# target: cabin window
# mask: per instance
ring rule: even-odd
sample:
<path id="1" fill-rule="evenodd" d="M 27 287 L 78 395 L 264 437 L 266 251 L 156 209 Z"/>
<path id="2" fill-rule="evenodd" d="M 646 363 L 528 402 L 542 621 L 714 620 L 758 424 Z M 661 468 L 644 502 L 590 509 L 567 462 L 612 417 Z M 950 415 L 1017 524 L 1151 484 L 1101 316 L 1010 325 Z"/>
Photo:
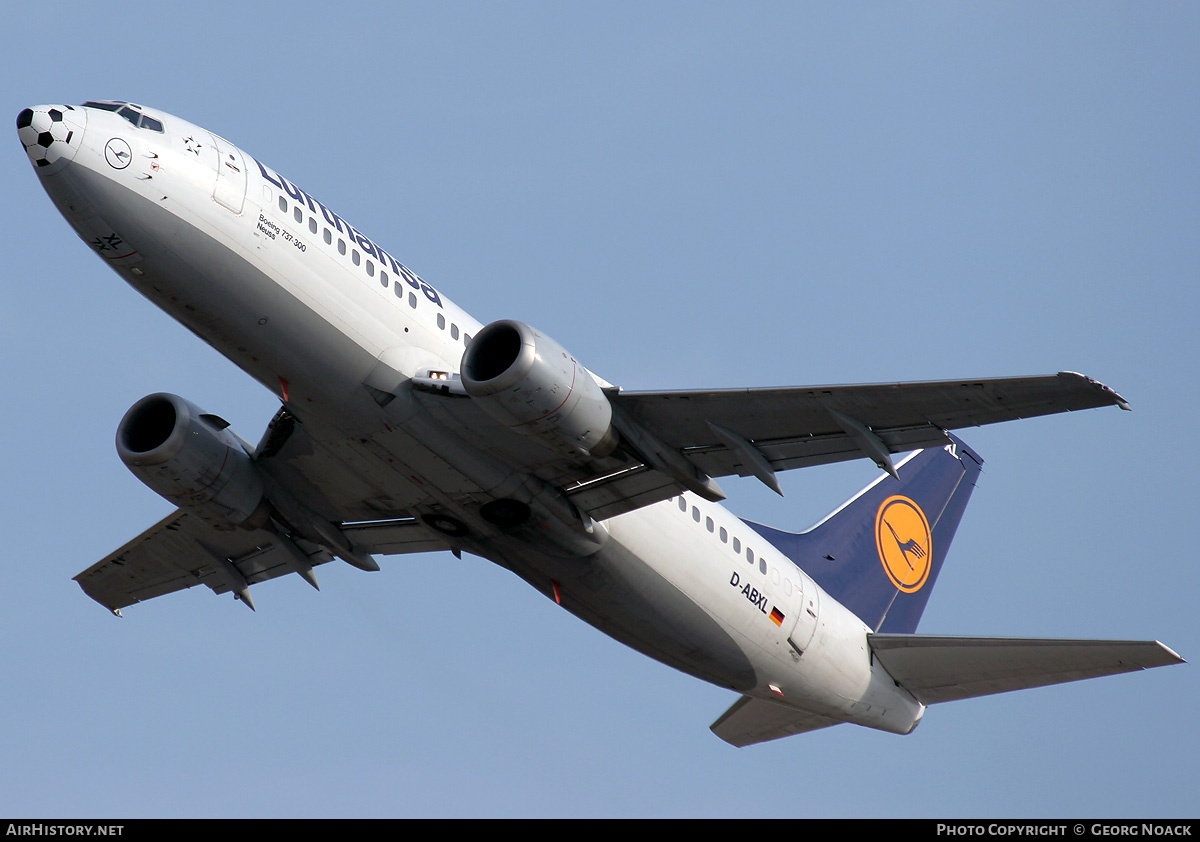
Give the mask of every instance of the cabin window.
<path id="1" fill-rule="evenodd" d="M 417 308 L 417 299 L 414 293 L 409 292 L 408 297 L 408 302 L 411 308 Z"/>
<path id="2" fill-rule="evenodd" d="M 472 337 L 468 334 L 464 334 L 464 343 L 465 345 L 469 345 L 471 341 Z"/>
<path id="3" fill-rule="evenodd" d="M 685 499 L 681 495 L 678 499 L 678 506 L 681 512 L 687 512 L 687 504 Z"/>
<path id="4" fill-rule="evenodd" d="M 344 240 L 340 239 L 338 241 L 338 248 L 339 254 L 344 255 L 346 254 L 346 245 Z"/>
<path id="5" fill-rule="evenodd" d="M 401 285 L 398 282 L 394 287 L 394 291 L 396 296 L 403 299 L 405 291 Z"/>
<path id="6" fill-rule="evenodd" d="M 382 286 L 386 288 L 389 282 L 388 276 L 386 272 L 381 270 L 380 275 L 380 281 Z"/>
<path id="7" fill-rule="evenodd" d="M 318 225 L 315 218 L 310 217 L 308 221 L 308 226 L 311 233 L 315 234 L 318 229 Z"/>
<path id="8" fill-rule="evenodd" d="M 692 518 L 695 522 L 699 523 L 701 519 L 701 514 L 697 507 L 692 507 Z"/>
<path id="9" fill-rule="evenodd" d="M 303 218 L 303 213 L 300 207 L 296 206 L 293 210 L 293 216 L 296 222 L 302 222 L 304 217 Z"/>
<path id="10" fill-rule="evenodd" d="M 286 213 L 287 209 L 287 201 L 283 196 L 279 196 L 278 201 L 279 210 Z"/>
<path id="11" fill-rule="evenodd" d="M 436 318 L 437 325 L 439 329 L 445 329 L 446 321 L 443 314 L 439 313 Z"/>
<path id="12" fill-rule="evenodd" d="M 352 252 L 352 261 L 355 266 L 360 265 L 361 259 L 360 253 L 355 248 Z"/>
<path id="13" fill-rule="evenodd" d="M 323 231 L 323 239 L 326 244 L 331 244 L 332 240 L 332 236 L 331 232 L 327 227 Z"/>
<path id="14" fill-rule="evenodd" d="M 710 517 L 706 517 L 706 528 L 708 532 L 713 533 L 715 527 L 713 519 Z"/>
<path id="15" fill-rule="evenodd" d="M 457 340 L 459 337 L 459 329 L 457 325 L 451 322 L 451 335 L 452 339 Z"/>
<path id="16" fill-rule="evenodd" d="M 722 543 L 728 543 L 728 535 L 727 530 L 722 526 L 719 530 L 719 536 Z"/>
<path id="17" fill-rule="evenodd" d="M 741 553 L 741 544 L 739 539 L 735 537 L 733 540 L 733 548 L 735 553 Z"/>
<path id="18" fill-rule="evenodd" d="M 746 551 L 746 557 L 749 563 L 753 564 L 755 559 L 753 550 L 747 546 Z"/>
<path id="19" fill-rule="evenodd" d="M 764 576 L 767 572 L 767 567 L 766 563 L 764 559 L 760 558 L 759 561 L 759 567 L 760 571 Z"/>

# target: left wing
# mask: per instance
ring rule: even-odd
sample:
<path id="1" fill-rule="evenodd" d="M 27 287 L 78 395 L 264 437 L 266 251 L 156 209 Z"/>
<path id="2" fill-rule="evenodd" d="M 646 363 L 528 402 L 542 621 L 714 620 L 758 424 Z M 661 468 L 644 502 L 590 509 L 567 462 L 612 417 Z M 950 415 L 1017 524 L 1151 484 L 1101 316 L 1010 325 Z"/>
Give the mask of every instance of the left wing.
<path id="1" fill-rule="evenodd" d="M 599 520 L 675 495 L 681 485 L 711 499 L 721 499 L 710 478 L 732 475 L 755 476 L 778 492 L 774 472 L 865 457 L 894 473 L 890 454 L 948 444 L 947 430 L 1082 409 L 1129 405 L 1114 390 L 1080 374 L 1065 372 L 1050 376 L 906 383 L 708 391 L 652 392 L 610 392 L 615 424 L 638 457 L 634 465 L 568 487 L 573 503 Z"/>

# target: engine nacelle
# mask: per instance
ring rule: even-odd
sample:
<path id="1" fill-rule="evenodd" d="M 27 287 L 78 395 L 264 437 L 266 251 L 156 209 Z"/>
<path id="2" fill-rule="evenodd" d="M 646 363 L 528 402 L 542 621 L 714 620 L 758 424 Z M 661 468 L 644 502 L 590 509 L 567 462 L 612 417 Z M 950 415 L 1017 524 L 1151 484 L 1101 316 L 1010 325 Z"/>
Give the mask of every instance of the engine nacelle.
<path id="1" fill-rule="evenodd" d="M 601 458 L 610 454 L 620 439 L 612 424 L 612 407 L 602 390 L 587 370 L 555 341 L 524 323 L 502 319 L 485 326 L 472 339 L 462 358 L 461 377 L 465 391 L 493 418 L 516 432 L 537 437 L 551 448 L 574 456 L 581 455 Z"/>
<path id="2" fill-rule="evenodd" d="M 116 447 L 121 460 L 144 484 L 175 505 L 187 509 L 217 528 L 228 530 L 238 525 L 257 525 L 260 519 L 252 516 L 266 511 L 262 478 L 242 443 L 228 428 L 227 422 L 174 395 L 159 392 L 141 399 L 127 411 L 117 430 Z"/>

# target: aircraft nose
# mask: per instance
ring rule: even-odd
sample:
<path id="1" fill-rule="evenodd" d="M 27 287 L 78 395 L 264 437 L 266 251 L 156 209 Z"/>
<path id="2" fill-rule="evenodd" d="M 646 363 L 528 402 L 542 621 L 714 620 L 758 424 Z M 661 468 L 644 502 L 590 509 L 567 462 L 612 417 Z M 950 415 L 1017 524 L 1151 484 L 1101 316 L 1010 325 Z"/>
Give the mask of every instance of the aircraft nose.
<path id="1" fill-rule="evenodd" d="M 41 105 L 23 109 L 18 115 L 16 123 L 19 137 L 31 162 L 40 175 L 49 175 L 66 167 L 79 150 L 86 125 L 86 113 L 84 109 L 66 105 Z"/>

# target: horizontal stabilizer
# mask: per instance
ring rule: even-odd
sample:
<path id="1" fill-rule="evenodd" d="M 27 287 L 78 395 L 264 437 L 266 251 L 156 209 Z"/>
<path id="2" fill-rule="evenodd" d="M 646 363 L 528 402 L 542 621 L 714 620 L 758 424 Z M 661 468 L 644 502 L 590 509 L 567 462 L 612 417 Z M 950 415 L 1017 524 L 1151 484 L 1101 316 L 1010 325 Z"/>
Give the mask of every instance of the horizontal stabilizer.
<path id="1" fill-rule="evenodd" d="M 711 727 L 712 732 L 726 742 L 737 747 L 741 747 L 841 724 L 837 720 L 783 706 L 769 701 L 743 696 L 728 709 Z"/>
<path id="2" fill-rule="evenodd" d="M 1125 641 L 991 638 L 893 634 L 872 634 L 868 639 L 874 655 L 893 678 L 925 705 L 1140 670 L 1184 662 L 1180 656 L 1158 641 Z"/>

